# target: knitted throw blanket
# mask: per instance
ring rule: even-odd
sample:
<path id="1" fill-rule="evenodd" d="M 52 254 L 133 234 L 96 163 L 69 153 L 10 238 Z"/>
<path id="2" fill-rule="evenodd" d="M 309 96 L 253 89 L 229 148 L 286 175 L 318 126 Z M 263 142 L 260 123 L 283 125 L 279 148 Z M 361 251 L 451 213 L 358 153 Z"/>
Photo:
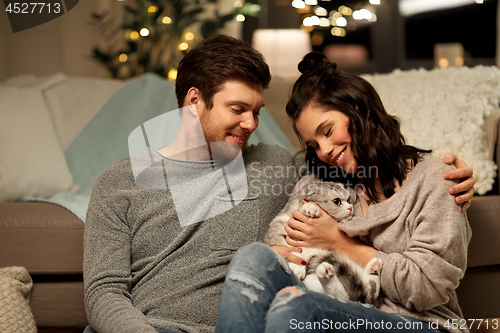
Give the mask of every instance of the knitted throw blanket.
<path id="1" fill-rule="evenodd" d="M 4 268 L 0 268 L 0 332 L 5 333 L 36 333 L 37 331 L 33 315 L 29 306 L 29 300 L 33 282 L 27 270 L 23 267 L 8 267 Z"/>
<path id="2" fill-rule="evenodd" d="M 476 179 L 475 190 L 477 194 L 484 194 L 492 189 L 497 167 L 490 156 L 490 149 L 488 145 L 486 126 L 486 119 L 491 115 L 499 113 L 500 89 L 500 69 L 496 67 L 477 66 L 473 68 L 466 67 L 428 70 L 423 69 L 406 71 L 396 70 L 389 74 L 371 75 L 362 76 L 372 83 L 379 93 L 388 113 L 395 115 L 402 121 L 401 129 L 409 144 L 426 149 L 432 149 L 435 156 L 442 158 L 446 152 L 451 152 L 464 160 L 474 171 L 474 175 Z"/>

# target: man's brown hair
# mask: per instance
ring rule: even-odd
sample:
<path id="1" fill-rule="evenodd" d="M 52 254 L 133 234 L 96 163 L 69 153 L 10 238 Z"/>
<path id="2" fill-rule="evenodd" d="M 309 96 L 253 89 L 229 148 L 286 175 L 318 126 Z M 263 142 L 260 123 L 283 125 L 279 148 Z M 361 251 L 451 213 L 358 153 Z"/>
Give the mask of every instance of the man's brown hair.
<path id="1" fill-rule="evenodd" d="M 271 78 L 269 68 L 262 55 L 246 43 L 235 38 L 224 35 L 217 35 L 205 40 L 189 52 L 181 61 L 179 65 L 176 83 L 176 94 L 179 107 L 182 107 L 186 95 L 190 88 L 194 87 L 198 89 L 208 109 L 213 108 L 213 97 L 220 89 L 225 82 L 231 80 L 238 80 L 253 84 L 262 85 L 263 89 L 267 89 Z"/>

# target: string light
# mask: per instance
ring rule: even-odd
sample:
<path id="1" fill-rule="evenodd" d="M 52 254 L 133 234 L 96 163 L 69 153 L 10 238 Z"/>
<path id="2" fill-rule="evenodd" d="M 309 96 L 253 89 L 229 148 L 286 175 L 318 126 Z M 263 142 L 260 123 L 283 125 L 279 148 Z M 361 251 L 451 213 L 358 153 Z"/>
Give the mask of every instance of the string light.
<path id="1" fill-rule="evenodd" d="M 343 37 L 347 34 L 346 33 L 345 29 L 337 27 L 333 27 L 331 30 L 331 34 L 334 36 Z"/>
<path id="2" fill-rule="evenodd" d="M 148 29 L 146 28 L 142 28 L 140 31 L 140 35 L 144 37 L 149 36 L 150 33 Z"/>
<path id="3" fill-rule="evenodd" d="M 185 40 L 189 40 L 190 41 L 194 39 L 194 34 L 190 32 L 187 32 L 184 36 Z"/>
<path id="4" fill-rule="evenodd" d="M 243 3 L 241 1 L 237 0 L 238 1 L 235 1 L 233 5 L 235 8 L 239 8 L 243 6 Z"/>
<path id="5" fill-rule="evenodd" d="M 183 51 L 187 50 L 189 46 L 188 43 L 184 42 L 183 41 L 180 45 L 179 43 L 178 49 L 179 47 L 179 50 Z"/>
<path id="6" fill-rule="evenodd" d="M 445 58 L 440 58 L 438 62 L 439 63 L 439 67 L 441 68 L 445 68 L 449 66 L 449 61 Z"/>
<path id="7" fill-rule="evenodd" d="M 168 73 L 168 79 L 172 81 L 176 80 L 177 76 L 177 70 L 173 69 L 171 69 Z"/>
<path id="8" fill-rule="evenodd" d="M 297 9 L 301 9 L 305 8 L 306 5 L 304 1 L 300 0 L 293 0 L 292 5 L 293 7 Z"/>
<path id="9" fill-rule="evenodd" d="M 158 7 L 156 6 L 151 6 L 149 7 L 148 8 L 148 13 L 154 13 L 158 11 Z"/>
<path id="10" fill-rule="evenodd" d="M 313 26 L 313 24 L 311 20 L 311 17 L 307 17 L 303 19 L 303 24 L 305 27 L 309 27 Z"/>
<path id="11" fill-rule="evenodd" d="M 352 15 L 353 13 L 352 9 L 346 6 L 343 5 L 339 7 L 338 10 L 341 14 L 346 15 Z"/>
<path id="12" fill-rule="evenodd" d="M 162 23 L 165 24 L 170 24 L 172 23 L 172 19 L 170 17 L 166 16 L 165 15 L 162 19 Z"/>
<path id="13" fill-rule="evenodd" d="M 373 14 L 370 11 L 366 9 L 360 9 L 362 10 L 357 10 L 353 12 L 352 17 L 356 20 L 360 20 L 364 19 L 368 20 L 372 19 Z"/>
<path id="14" fill-rule="evenodd" d="M 330 17 L 336 19 L 343 16 L 342 15 L 342 14 L 336 11 L 332 11 L 331 13 L 330 11 Z"/>
<path id="15" fill-rule="evenodd" d="M 127 61 L 128 57 L 126 54 L 122 53 L 121 55 L 120 53 L 118 60 L 119 58 L 120 63 L 121 61 L 122 63 Z"/>
<path id="16" fill-rule="evenodd" d="M 347 21 L 344 17 L 340 17 L 336 19 L 336 25 L 341 27 L 345 27 L 347 25 Z"/>
<path id="17" fill-rule="evenodd" d="M 245 16 L 241 14 L 240 14 L 236 16 L 236 21 L 240 22 L 244 22 L 245 20 Z"/>
<path id="18" fill-rule="evenodd" d="M 329 27 L 330 25 L 330 20 L 327 18 L 322 17 L 319 22 L 319 26 L 324 27 Z"/>
<path id="19" fill-rule="evenodd" d="M 301 28 L 312 32 L 316 26 L 327 27 L 334 26 L 331 30 L 332 35 L 342 37 L 346 35 L 346 29 L 342 28 L 346 26 L 348 30 L 356 30 L 356 23 L 350 19 L 348 20 L 347 16 L 351 16 L 356 20 L 366 20 L 369 22 L 376 22 L 377 18 L 376 15 L 367 9 L 354 10 L 347 6 L 343 5 L 339 6 L 337 10 L 333 10 L 329 12 L 323 7 L 318 5 L 318 0 L 292 0 L 292 6 L 297 9 L 297 12 L 307 14 L 303 19 Z M 370 5 L 380 5 L 382 0 L 369 0 Z M 475 0 L 482 2 L 485 0 Z M 332 1 L 330 0 L 321 0 L 324 1 Z"/>
<path id="20" fill-rule="evenodd" d="M 130 32 L 130 39 L 133 40 L 137 40 L 139 37 L 139 33 L 137 31 L 134 31 Z"/>
<path id="21" fill-rule="evenodd" d="M 319 16 L 326 16 L 328 15 L 328 11 L 325 8 L 318 6 L 314 8 L 314 13 Z"/>

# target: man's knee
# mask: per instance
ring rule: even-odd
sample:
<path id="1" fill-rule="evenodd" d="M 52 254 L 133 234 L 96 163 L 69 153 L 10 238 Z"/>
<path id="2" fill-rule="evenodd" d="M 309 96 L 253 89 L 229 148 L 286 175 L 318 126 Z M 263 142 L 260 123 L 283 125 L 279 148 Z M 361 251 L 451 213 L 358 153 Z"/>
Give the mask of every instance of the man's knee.
<path id="1" fill-rule="evenodd" d="M 277 293 L 277 296 L 281 295 L 288 294 L 302 295 L 303 293 L 296 287 L 287 287 L 281 290 Z"/>
<path id="2" fill-rule="evenodd" d="M 265 264 L 269 262 L 269 260 L 274 260 L 274 252 L 271 247 L 265 244 L 259 242 L 255 242 L 244 246 L 237 250 L 232 259 L 230 267 L 237 265 L 260 265 Z"/>
<path id="3" fill-rule="evenodd" d="M 258 271 L 260 275 L 264 275 L 266 276 L 275 272 L 283 271 L 290 276 L 293 274 L 285 259 L 269 246 L 269 245 L 255 241 L 254 243 L 249 244 L 242 247 L 236 252 L 225 274 L 231 275 L 234 272 L 253 272 L 250 274 L 254 274 Z"/>
<path id="4" fill-rule="evenodd" d="M 270 311 L 271 313 L 276 311 L 281 312 L 286 312 L 298 308 L 302 306 L 302 300 L 297 300 L 305 294 L 305 290 L 294 286 L 290 286 L 282 289 L 277 293 L 270 307 Z"/>

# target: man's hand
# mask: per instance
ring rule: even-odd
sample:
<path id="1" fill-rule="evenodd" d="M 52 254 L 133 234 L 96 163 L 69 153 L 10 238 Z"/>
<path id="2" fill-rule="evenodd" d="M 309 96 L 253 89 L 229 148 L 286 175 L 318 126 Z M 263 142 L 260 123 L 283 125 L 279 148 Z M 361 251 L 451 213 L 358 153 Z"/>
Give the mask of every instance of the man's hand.
<path id="1" fill-rule="evenodd" d="M 293 263 L 299 265 L 306 265 L 306 260 L 305 262 L 302 258 L 292 254 L 292 252 L 296 252 L 301 253 L 303 249 L 299 248 L 280 246 L 273 246 L 272 249 L 285 258 L 288 262 Z"/>
<path id="2" fill-rule="evenodd" d="M 447 164 L 454 164 L 457 169 L 449 171 L 444 174 L 444 179 L 457 179 L 462 180 L 462 182 L 450 188 L 449 193 L 453 195 L 457 195 L 455 199 L 456 203 L 462 207 L 462 211 L 466 210 L 470 207 L 472 198 L 474 193 L 474 189 L 475 179 L 473 176 L 473 171 L 463 160 L 459 159 L 452 153 L 447 153 L 444 157 L 443 161 Z"/>

